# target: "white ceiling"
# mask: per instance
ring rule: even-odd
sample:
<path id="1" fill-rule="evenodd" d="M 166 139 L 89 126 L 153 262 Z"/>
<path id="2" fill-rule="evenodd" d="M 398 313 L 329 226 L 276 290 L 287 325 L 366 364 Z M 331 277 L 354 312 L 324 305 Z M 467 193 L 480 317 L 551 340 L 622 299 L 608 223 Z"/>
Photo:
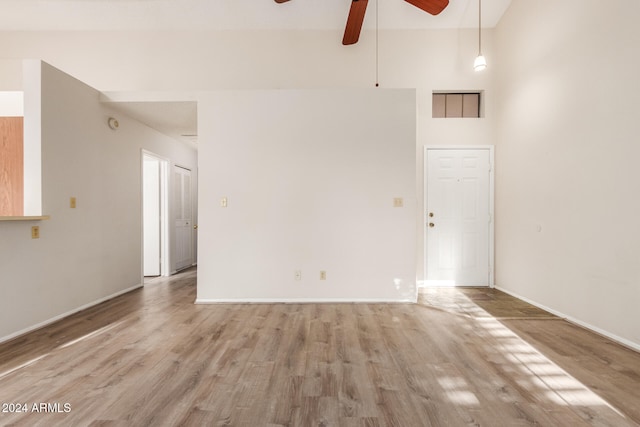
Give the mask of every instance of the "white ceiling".
<path id="1" fill-rule="evenodd" d="M 279 5 L 273 0 L 0 0 L 0 30 L 41 31 L 90 30 L 284 30 L 335 30 L 344 28 L 351 2 L 347 0 L 293 0 Z M 364 23 L 364 28 L 376 28 L 376 5 L 378 9 L 378 25 L 380 29 L 439 29 L 476 28 L 478 20 L 478 0 L 450 0 L 449 6 L 438 16 L 432 16 L 402 0 L 370 0 Z M 111 106 L 161 132 L 193 146 L 197 139 L 197 104 L 193 102 L 137 102 L 130 100 L 111 101 Z M 484 0 L 482 7 L 482 27 L 489 28 L 496 26 L 512 0 Z"/>
<path id="2" fill-rule="evenodd" d="M 197 102 L 193 101 L 117 101 L 108 103 L 109 106 L 160 132 L 195 148 L 197 141 Z"/>
<path id="3" fill-rule="evenodd" d="M 223 29 L 227 30 L 302 29 L 338 29 L 344 26 L 351 2 L 347 0 L 293 0 L 279 5 L 273 0 L 0 0 L 0 30 L 210 30 Z M 477 27 L 478 0 L 451 0 L 449 5 L 439 16 L 432 16 L 402 0 L 370 0 L 364 24 L 366 28 L 374 28 L 376 3 L 379 7 L 379 29 L 470 28 Z M 483 27 L 495 27 L 512 0 L 485 0 L 482 5 Z"/>

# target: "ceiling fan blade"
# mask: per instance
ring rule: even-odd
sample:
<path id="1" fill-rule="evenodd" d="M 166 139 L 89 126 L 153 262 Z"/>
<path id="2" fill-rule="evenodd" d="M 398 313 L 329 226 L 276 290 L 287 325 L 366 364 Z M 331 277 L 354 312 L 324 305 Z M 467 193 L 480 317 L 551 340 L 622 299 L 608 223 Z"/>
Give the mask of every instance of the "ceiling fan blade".
<path id="1" fill-rule="evenodd" d="M 445 9 L 449 5 L 449 0 L 404 0 L 415 6 L 432 15 L 437 15 Z"/>
<path id="2" fill-rule="evenodd" d="M 362 26 L 368 2 L 368 0 L 352 0 L 344 34 L 342 44 L 347 45 L 355 44 L 358 41 Z"/>

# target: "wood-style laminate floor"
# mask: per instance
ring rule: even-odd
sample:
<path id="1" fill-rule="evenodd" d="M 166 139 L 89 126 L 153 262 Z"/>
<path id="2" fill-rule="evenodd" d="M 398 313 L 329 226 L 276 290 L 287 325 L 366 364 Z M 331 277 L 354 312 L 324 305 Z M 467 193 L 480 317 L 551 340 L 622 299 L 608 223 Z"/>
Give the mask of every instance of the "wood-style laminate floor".
<path id="1" fill-rule="evenodd" d="M 610 341 L 492 289 L 428 289 L 421 294 L 419 304 L 294 304 L 194 305 L 196 271 L 191 270 L 168 279 L 156 279 L 142 289 L 124 295 L 0 346 L 0 401 L 7 410 L 11 404 L 27 405 L 27 413 L 0 412 L 0 425 L 33 426 L 152 426 L 175 425 L 198 426 L 562 426 L 640 426 L 640 355 Z M 33 411 L 37 409 L 57 410 L 53 412 Z"/>

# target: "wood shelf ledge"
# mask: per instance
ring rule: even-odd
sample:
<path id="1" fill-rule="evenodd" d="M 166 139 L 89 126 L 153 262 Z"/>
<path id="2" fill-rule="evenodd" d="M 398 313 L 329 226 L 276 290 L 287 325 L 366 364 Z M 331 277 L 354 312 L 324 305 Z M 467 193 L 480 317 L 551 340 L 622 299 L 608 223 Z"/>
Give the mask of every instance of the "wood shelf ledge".
<path id="1" fill-rule="evenodd" d="M 0 221 L 32 221 L 49 220 L 51 216 L 47 215 L 43 215 L 41 216 L 0 216 Z"/>

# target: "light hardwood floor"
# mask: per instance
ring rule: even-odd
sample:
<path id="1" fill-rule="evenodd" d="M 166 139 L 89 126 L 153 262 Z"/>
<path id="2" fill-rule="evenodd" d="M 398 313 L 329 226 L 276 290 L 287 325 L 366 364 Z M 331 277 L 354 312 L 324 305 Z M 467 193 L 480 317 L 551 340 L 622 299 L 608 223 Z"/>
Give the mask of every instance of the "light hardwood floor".
<path id="1" fill-rule="evenodd" d="M 194 305 L 196 271 L 191 270 L 168 279 L 155 280 L 146 287 L 114 299 L 0 346 L 0 404 L 27 404 L 29 413 L 0 413 L 0 425 L 35 426 L 73 425 L 138 426 L 184 425 L 193 426 L 508 426 L 640 426 L 640 354 L 491 289 L 452 289 L 424 290 L 418 304 L 308 304 Z M 35 403 L 60 404 L 61 413 L 31 412 Z"/>

